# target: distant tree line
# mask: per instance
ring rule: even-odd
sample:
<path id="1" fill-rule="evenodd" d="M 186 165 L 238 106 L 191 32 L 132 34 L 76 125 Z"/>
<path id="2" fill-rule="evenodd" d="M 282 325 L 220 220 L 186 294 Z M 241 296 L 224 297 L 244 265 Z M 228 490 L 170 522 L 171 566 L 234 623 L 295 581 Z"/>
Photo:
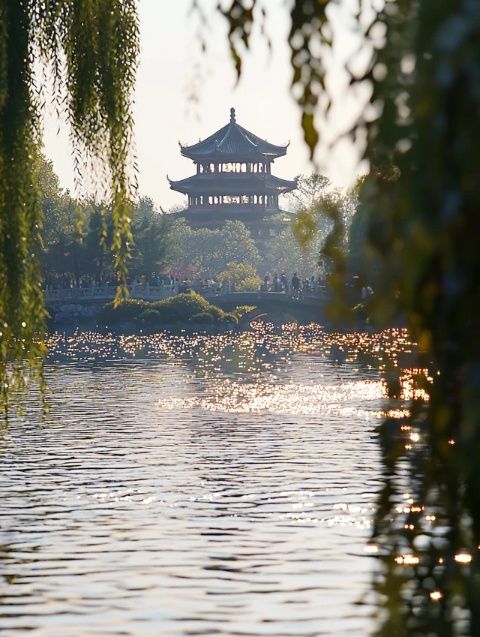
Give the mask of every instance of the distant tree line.
<path id="1" fill-rule="evenodd" d="M 216 229 L 193 229 L 182 219 L 173 219 L 170 215 L 157 210 L 152 200 L 142 196 L 132 211 L 132 242 L 129 269 L 129 281 L 158 282 L 168 278 L 196 280 L 214 279 L 219 282 L 227 282 L 239 290 L 254 290 L 259 288 L 261 279 L 267 272 L 271 274 L 285 272 L 290 276 L 296 271 L 300 277 L 324 277 L 333 265 L 322 254 L 322 247 L 332 229 L 332 221 L 327 213 L 329 209 L 341 210 L 346 229 L 340 240 L 338 248 L 346 253 L 360 243 L 361 225 L 355 215 L 356 201 L 354 191 L 346 193 L 333 189 L 328 179 L 322 175 L 300 176 L 298 189 L 283 201 L 283 207 L 293 215 L 292 222 L 285 225 L 277 235 L 265 241 L 262 255 L 248 228 L 241 221 L 228 221 Z M 113 227 L 110 206 L 106 203 L 92 200 L 81 201 L 62 189 L 50 161 L 38 155 L 38 184 L 44 215 L 43 239 L 40 261 L 46 284 L 52 286 L 76 286 L 106 283 L 117 284 L 111 247 Z M 296 223 L 307 212 L 313 221 L 309 242 L 298 241 Z"/>
<path id="2" fill-rule="evenodd" d="M 114 255 L 111 248 L 113 228 L 111 208 L 107 203 L 91 200 L 83 201 L 76 199 L 61 188 L 51 162 L 39 156 L 38 185 L 44 216 L 43 241 L 41 248 L 40 261 L 46 285 L 78 285 L 94 283 L 117 283 L 114 265 Z M 151 199 L 143 196 L 133 209 L 132 220 L 133 243 L 129 268 L 129 280 L 141 278 L 147 282 L 166 270 L 171 238 L 167 216 L 156 210 Z"/>

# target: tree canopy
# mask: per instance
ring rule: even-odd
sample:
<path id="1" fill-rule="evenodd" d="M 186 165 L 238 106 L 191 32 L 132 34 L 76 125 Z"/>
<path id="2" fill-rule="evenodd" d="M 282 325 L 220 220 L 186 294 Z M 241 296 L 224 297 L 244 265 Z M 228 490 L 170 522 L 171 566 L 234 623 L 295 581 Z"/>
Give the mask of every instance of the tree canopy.
<path id="1" fill-rule="evenodd" d="M 220 229 L 209 229 L 205 228 L 193 229 L 182 220 L 174 223 L 171 231 L 172 245 L 169 255 L 170 266 L 173 274 L 180 277 L 189 276 L 211 277 L 225 270 L 230 262 L 239 262 L 247 264 L 255 268 L 260 260 L 259 252 L 248 228 L 241 221 L 227 221 Z"/>

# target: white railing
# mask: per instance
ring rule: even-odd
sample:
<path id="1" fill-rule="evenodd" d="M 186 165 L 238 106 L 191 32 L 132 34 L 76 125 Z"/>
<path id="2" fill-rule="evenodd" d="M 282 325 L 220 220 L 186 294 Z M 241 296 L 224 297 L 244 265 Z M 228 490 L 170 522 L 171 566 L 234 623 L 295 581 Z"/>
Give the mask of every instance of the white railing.
<path id="1" fill-rule="evenodd" d="M 61 302 L 102 301 L 114 300 L 117 289 L 115 286 L 104 286 L 91 286 L 83 288 L 47 288 L 45 292 L 45 298 L 47 303 L 52 302 Z M 137 285 L 129 285 L 129 292 L 130 298 L 139 298 L 153 301 L 163 299 L 178 293 L 178 284 L 168 285 L 164 284 L 160 285 L 149 285 L 151 284 Z"/>

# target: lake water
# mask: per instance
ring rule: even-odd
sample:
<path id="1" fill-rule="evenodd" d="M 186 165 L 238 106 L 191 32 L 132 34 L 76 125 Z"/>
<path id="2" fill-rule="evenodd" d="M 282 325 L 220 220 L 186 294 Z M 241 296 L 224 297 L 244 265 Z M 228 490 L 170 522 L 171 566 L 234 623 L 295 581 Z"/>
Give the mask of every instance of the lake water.
<path id="1" fill-rule="evenodd" d="M 120 337 L 92 335 L 51 338 L 52 351 L 46 371 L 51 409 L 48 425 L 40 423 L 38 402 L 32 397 L 24 415 L 14 417 L 8 429 L 1 431 L 0 518 L 0 634 L 7 637 L 25 634 L 46 637 L 195 635 L 366 636 L 373 630 L 370 584 L 374 561 L 367 549 L 375 497 L 381 481 L 379 450 L 374 429 L 380 420 L 384 390 L 376 370 L 356 355 L 363 342 L 380 348 L 374 337 L 328 335 L 317 329 L 285 329 L 282 335 L 263 329 L 236 335 Z"/>

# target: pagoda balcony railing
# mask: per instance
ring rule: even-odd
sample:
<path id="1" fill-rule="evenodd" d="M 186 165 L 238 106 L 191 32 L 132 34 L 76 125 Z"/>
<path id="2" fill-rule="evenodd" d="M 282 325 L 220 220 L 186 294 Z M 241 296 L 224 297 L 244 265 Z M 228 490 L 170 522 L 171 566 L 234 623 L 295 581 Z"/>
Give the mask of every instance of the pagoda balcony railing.
<path id="1" fill-rule="evenodd" d="M 278 205 L 267 204 L 233 203 L 216 203 L 214 204 L 192 204 L 188 206 L 188 211 L 210 211 L 230 209 L 232 210 L 255 211 L 279 211 Z"/>

